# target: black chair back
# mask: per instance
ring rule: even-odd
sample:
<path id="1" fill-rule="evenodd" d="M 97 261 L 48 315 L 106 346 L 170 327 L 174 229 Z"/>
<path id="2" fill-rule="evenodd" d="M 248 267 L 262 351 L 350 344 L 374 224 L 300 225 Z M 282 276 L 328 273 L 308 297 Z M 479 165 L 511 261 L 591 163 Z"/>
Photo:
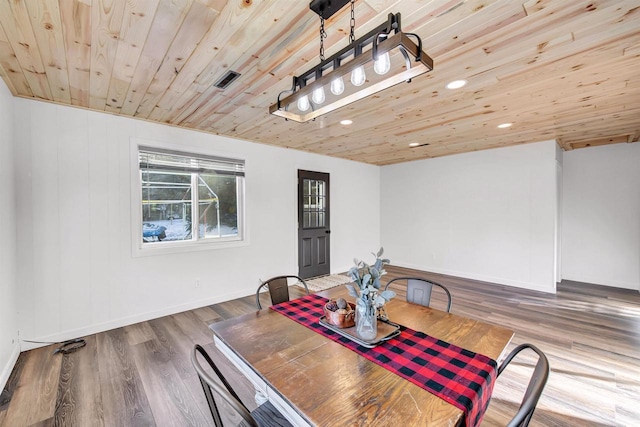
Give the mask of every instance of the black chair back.
<path id="1" fill-rule="evenodd" d="M 545 354 L 532 344 L 521 344 L 511 351 L 498 368 L 498 378 L 504 370 L 516 355 L 528 348 L 537 353 L 538 359 L 522 401 L 521 406 L 513 418 L 507 425 L 507 427 L 526 427 L 529 423 L 548 379 L 550 368 L 548 360 Z"/>
<path id="2" fill-rule="evenodd" d="M 200 345 L 195 344 L 191 359 L 193 365 L 198 375 L 207 401 L 216 427 L 222 427 L 223 425 L 217 401 L 219 404 L 223 401 L 240 416 L 246 425 L 251 426 L 258 426 L 255 420 L 239 398 L 206 351 Z M 202 357 L 221 382 L 222 385 L 215 381 L 211 375 L 207 372 L 198 359 L 198 354 Z M 216 397 L 223 399 L 216 401 Z"/>
<path id="3" fill-rule="evenodd" d="M 271 278 L 261 283 L 256 292 L 256 305 L 259 310 L 262 309 L 260 298 L 260 294 L 263 288 L 267 287 L 268 288 L 272 304 L 277 304 L 291 300 L 290 299 L 288 281 L 290 279 L 295 279 L 302 284 L 306 291 L 307 296 L 309 292 L 306 282 L 300 277 L 293 275 L 283 275 Z"/>

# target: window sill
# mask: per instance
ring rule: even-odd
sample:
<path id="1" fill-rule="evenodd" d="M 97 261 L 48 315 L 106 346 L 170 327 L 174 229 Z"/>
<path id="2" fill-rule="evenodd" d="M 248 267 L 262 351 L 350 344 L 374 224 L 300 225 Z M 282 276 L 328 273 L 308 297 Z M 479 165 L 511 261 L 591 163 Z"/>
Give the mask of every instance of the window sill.
<path id="1" fill-rule="evenodd" d="M 190 253 L 200 251 L 213 250 L 248 246 L 248 240 L 240 238 L 228 238 L 228 239 L 212 241 L 182 242 L 167 242 L 149 243 L 144 245 L 138 244 L 134 245 L 132 255 L 134 258 L 152 256 L 158 256 L 185 253 Z"/>

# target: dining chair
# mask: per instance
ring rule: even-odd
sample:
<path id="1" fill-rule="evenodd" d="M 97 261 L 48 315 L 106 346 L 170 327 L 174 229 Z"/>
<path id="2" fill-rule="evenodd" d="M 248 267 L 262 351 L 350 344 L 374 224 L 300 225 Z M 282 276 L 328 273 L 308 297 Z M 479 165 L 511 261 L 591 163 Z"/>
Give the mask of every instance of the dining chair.
<path id="1" fill-rule="evenodd" d="M 430 307 L 432 291 L 434 286 L 441 288 L 445 292 L 448 302 L 446 311 L 450 313 L 452 304 L 452 296 L 448 289 L 444 286 L 438 283 L 426 279 L 415 277 L 401 277 L 390 280 L 385 287 L 385 291 L 394 282 L 407 281 L 407 288 L 406 299 L 408 302 Z"/>
<path id="2" fill-rule="evenodd" d="M 515 415 L 507 425 L 507 427 L 526 427 L 529 423 L 548 379 L 550 368 L 548 360 L 545 354 L 539 349 L 533 345 L 525 343 L 518 346 L 509 353 L 498 369 L 498 378 L 514 357 L 522 351 L 528 348 L 537 353 L 538 359 L 530 380 L 524 395 L 521 405 Z"/>
<path id="3" fill-rule="evenodd" d="M 250 412 L 240 399 L 209 355 L 202 346 L 195 344 L 191 359 L 193 365 L 198 375 L 216 427 L 223 427 L 219 407 L 229 408 L 239 415 L 242 421 L 237 425 L 246 426 L 287 427 L 292 425 L 278 411 L 272 404 L 268 401 L 259 406 L 254 410 Z M 198 359 L 198 355 L 205 360 L 208 366 L 223 385 L 221 385 L 217 382 L 202 365 Z M 218 396 L 221 400 L 215 398 L 214 396 Z"/>
<path id="4" fill-rule="evenodd" d="M 305 281 L 300 277 L 293 275 L 284 275 L 271 278 L 261 283 L 256 292 L 256 303 L 258 310 L 262 309 L 262 306 L 260 302 L 260 294 L 263 288 L 267 287 L 273 305 L 288 301 L 290 300 L 289 293 L 289 279 L 294 279 L 303 285 L 307 295 L 309 294 L 309 290 Z"/>

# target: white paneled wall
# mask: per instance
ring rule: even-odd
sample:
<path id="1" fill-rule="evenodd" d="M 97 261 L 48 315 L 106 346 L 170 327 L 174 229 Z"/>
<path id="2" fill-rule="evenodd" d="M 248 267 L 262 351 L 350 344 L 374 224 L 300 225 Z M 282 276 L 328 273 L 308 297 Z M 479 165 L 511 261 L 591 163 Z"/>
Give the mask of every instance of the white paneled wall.
<path id="1" fill-rule="evenodd" d="M 585 148 L 564 153 L 564 180 L 562 259 L 562 272 L 565 279 L 632 289 L 640 289 L 640 143 L 634 143 Z"/>
<path id="2" fill-rule="evenodd" d="M 18 330 L 17 278 L 16 237 L 17 229 L 15 211 L 15 181 L 14 177 L 15 169 L 13 154 L 14 125 L 13 120 L 13 105 L 14 101 L 4 82 L 0 80 L 0 223 L 1 227 L 0 250 L 0 390 L 3 389 L 19 353 Z"/>
<path id="3" fill-rule="evenodd" d="M 425 160 L 383 167 L 381 198 L 382 243 L 396 264 L 436 272 L 555 293 L 556 197 L 556 145 L 554 140 L 532 144 Z"/>
<path id="4" fill-rule="evenodd" d="M 367 259 L 382 243 L 393 264 L 554 293 L 556 277 L 636 289 L 640 286 L 640 144 L 625 144 L 585 149 L 557 155 L 557 145 L 552 141 L 379 167 L 195 132 L 121 117 L 12 97 L 0 82 L 0 221 L 3 226 L 0 255 L 0 387 L 8 376 L 18 353 L 18 329 L 23 340 L 58 341 L 253 293 L 260 278 L 297 270 L 297 169 L 331 173 L 332 273 L 348 270 L 354 257 Z M 246 188 L 247 242 L 242 246 L 176 254 L 132 257 L 131 179 L 138 179 L 132 165 L 130 145 L 137 138 L 245 159 L 247 166 Z"/>
<path id="5" fill-rule="evenodd" d="M 19 169 L 17 186 L 19 227 L 20 330 L 23 339 L 54 340 L 77 336 L 253 293 L 261 278 L 284 273 L 297 273 L 297 169 L 327 172 L 331 174 L 332 272 L 347 271 L 354 256 L 363 257 L 380 246 L 380 220 L 379 211 L 380 169 L 374 166 L 247 142 L 110 115 L 16 98 L 16 154 L 23 167 Z M 130 149 L 131 137 L 247 159 L 246 202 L 248 241 L 244 246 L 168 255 L 132 257 L 131 179 L 138 179 L 131 169 Z M 368 201 L 373 208 L 366 211 L 354 208 L 353 195 Z"/>

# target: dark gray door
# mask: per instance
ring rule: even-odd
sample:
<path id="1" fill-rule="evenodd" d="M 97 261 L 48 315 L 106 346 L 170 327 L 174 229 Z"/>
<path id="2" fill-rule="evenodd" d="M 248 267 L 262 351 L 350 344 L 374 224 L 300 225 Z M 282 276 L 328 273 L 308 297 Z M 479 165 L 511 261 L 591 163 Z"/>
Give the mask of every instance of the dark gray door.
<path id="1" fill-rule="evenodd" d="M 299 262 L 299 277 L 307 278 L 330 274 L 330 247 L 329 174 L 309 171 L 298 170 L 298 240 Z"/>

